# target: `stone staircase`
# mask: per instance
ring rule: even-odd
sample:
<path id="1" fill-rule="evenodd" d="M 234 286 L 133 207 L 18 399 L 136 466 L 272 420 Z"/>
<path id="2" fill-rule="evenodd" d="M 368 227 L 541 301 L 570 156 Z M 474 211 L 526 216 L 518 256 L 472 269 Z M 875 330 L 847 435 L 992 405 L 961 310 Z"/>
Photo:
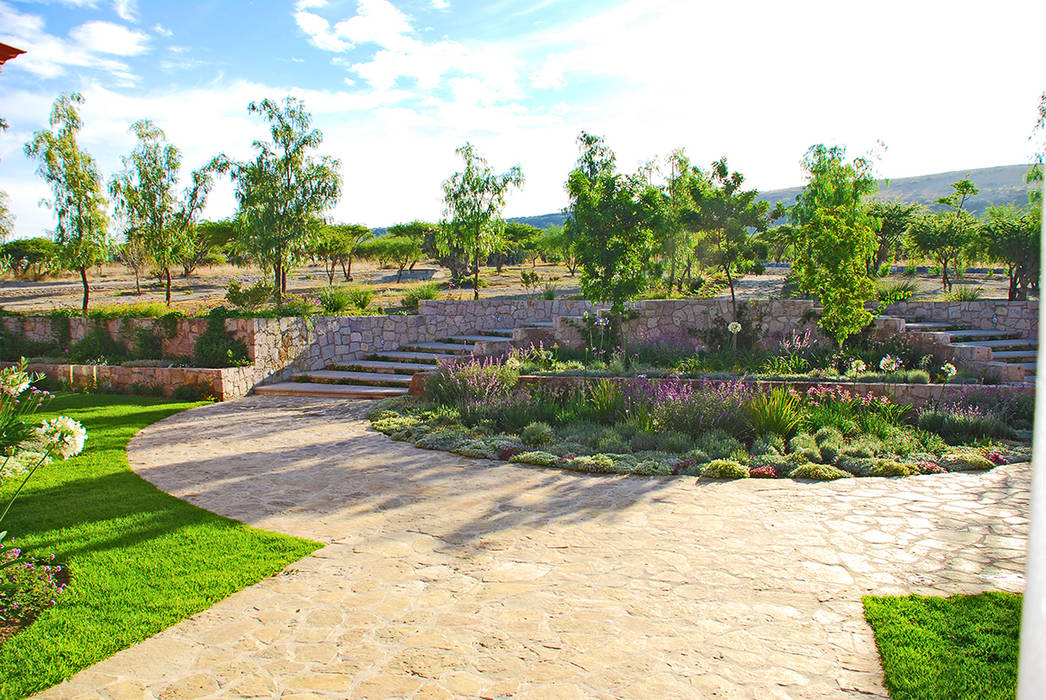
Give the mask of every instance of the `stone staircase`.
<path id="1" fill-rule="evenodd" d="M 509 347 L 515 329 L 508 328 L 448 337 L 437 341 L 408 343 L 395 350 L 374 353 L 363 359 L 351 361 L 341 365 L 332 364 L 321 370 L 294 373 L 289 381 L 254 387 L 254 394 L 273 396 L 299 396 L 356 399 L 379 399 L 407 394 L 414 373 L 435 370 L 440 361 L 461 357 L 490 354 Z"/>
<path id="2" fill-rule="evenodd" d="M 914 319 L 905 319 L 904 332 L 920 334 L 920 341 L 929 341 L 951 353 L 960 365 L 974 363 L 983 370 L 995 370 L 1003 381 L 1009 383 L 1019 382 L 1035 383 L 1038 340 L 1015 331 L 972 329 L 962 323 L 930 322 Z"/>

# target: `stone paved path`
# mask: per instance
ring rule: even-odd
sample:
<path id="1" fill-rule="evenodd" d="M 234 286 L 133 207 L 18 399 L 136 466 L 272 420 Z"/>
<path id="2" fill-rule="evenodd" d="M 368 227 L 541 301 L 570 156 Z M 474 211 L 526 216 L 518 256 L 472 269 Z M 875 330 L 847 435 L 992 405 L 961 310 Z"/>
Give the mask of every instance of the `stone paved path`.
<path id="1" fill-rule="evenodd" d="M 884 693 L 872 635 L 862 618 L 861 596 L 872 592 L 946 594 L 994 589 L 1022 591 L 1030 469 L 1016 464 L 986 474 L 850 480 L 821 484 L 763 481 L 697 484 L 694 479 L 591 476 L 467 459 L 396 443 L 370 430 L 362 416 L 369 404 L 281 398 L 254 398 L 209 406 L 172 417 L 145 429 L 128 447 L 132 468 L 159 487 L 200 506 L 260 527 L 322 540 L 328 545 L 313 556 L 43 693 L 42 698 L 188 698 L 192 697 L 383 698 L 513 697 L 524 698 L 796 698 L 877 697 Z"/>

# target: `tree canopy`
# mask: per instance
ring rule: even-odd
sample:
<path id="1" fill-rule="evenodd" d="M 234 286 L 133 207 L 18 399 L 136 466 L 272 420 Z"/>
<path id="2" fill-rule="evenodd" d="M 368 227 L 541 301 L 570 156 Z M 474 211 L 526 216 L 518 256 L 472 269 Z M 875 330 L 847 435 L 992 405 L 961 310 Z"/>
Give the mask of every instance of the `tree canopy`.
<path id="1" fill-rule="evenodd" d="M 62 266 L 80 273 L 82 288 L 82 310 L 87 311 L 91 294 L 86 270 L 108 258 L 110 247 L 107 209 L 98 168 L 93 158 L 79 146 L 77 138 L 83 124 L 78 109 L 84 98 L 76 92 L 58 97 L 53 106 L 49 118 L 49 129 L 35 132 L 24 150 L 27 157 L 40 160 L 37 171 L 51 189 L 54 201 L 48 203 L 56 214 L 55 242 L 59 245 L 58 259 Z"/>

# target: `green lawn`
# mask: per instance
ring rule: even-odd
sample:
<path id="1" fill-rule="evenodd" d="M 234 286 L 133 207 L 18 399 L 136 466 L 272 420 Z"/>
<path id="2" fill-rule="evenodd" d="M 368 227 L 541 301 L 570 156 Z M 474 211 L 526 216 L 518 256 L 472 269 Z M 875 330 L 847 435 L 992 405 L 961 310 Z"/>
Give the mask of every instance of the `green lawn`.
<path id="1" fill-rule="evenodd" d="M 896 597 L 864 597 L 865 615 L 873 630 L 882 662 L 887 688 L 896 700 L 962 699 L 977 700 L 1011 699 L 1015 697 L 1022 595 L 992 592 L 983 594 L 945 598 L 916 596 Z"/>
<path id="2" fill-rule="evenodd" d="M 60 395 L 41 417 L 65 414 L 82 421 L 90 436 L 83 454 L 67 462 L 58 462 L 37 472 L 3 523 L 20 547 L 38 555 L 52 553 L 71 571 L 72 581 L 55 608 L 44 611 L 38 619 L 0 647 L 0 698 L 20 698 L 48 687 L 274 573 L 318 548 L 320 543 L 254 529 L 187 504 L 156 489 L 129 470 L 125 449 L 128 441 L 139 429 L 195 404 L 171 403 L 161 399 L 99 395 Z M 0 491 L 5 500 L 17 485 L 8 482 Z"/>

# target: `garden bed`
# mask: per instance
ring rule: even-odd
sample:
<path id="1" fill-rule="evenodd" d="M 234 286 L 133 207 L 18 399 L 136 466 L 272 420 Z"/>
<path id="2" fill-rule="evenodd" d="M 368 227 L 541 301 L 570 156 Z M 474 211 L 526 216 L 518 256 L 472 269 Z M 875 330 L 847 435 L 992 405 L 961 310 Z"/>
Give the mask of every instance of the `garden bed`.
<path id="1" fill-rule="evenodd" d="M 886 394 L 839 384 L 817 384 L 801 388 L 733 381 L 657 379 L 638 377 L 591 379 L 521 378 L 506 361 L 491 360 L 447 363 L 425 381 L 424 396 L 392 399 L 379 404 L 371 414 L 372 426 L 395 439 L 409 441 L 422 448 L 447 450 L 460 455 L 592 472 L 667 476 L 683 475 L 713 478 L 790 478 L 820 480 L 874 476 L 908 476 L 956 471 L 986 471 L 999 464 L 1028 459 L 1031 445 L 1018 439 L 1018 427 L 1030 428 L 1033 406 L 1030 392 L 970 389 L 959 399 L 936 398 L 915 409 L 887 393 L 905 385 L 884 385 Z"/>

